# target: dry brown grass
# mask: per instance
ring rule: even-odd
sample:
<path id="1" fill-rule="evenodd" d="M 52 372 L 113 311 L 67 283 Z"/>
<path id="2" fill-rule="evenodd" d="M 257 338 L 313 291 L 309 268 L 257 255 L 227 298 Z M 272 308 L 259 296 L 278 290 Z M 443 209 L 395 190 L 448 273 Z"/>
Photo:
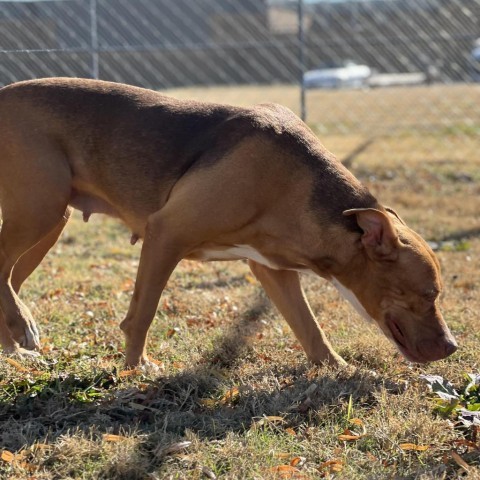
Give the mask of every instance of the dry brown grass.
<path id="1" fill-rule="evenodd" d="M 442 303 L 445 316 L 460 344 L 460 350 L 449 359 L 421 367 L 404 362 L 376 329 L 365 324 L 325 281 L 306 276 L 303 283 L 314 310 L 336 349 L 348 360 L 351 366 L 339 372 L 310 366 L 293 336 L 242 262 L 206 264 L 182 262 L 167 287 L 151 333 L 149 350 L 160 366 L 159 372 L 121 374 L 123 343 L 118 326 L 129 304 L 140 246 L 129 246 L 129 233 L 114 221 L 99 217 L 84 225 L 76 215 L 61 239 L 21 293 L 38 320 L 42 331 L 44 350 L 40 361 L 9 363 L 5 357 L 0 358 L 0 447 L 16 456 L 0 460 L 0 477 L 15 479 L 147 479 L 220 478 L 224 479 L 319 478 L 366 479 L 403 478 L 421 479 L 458 478 L 463 472 L 450 451 L 456 450 L 469 466 L 469 478 L 480 478 L 478 449 L 454 442 L 474 438 L 474 432 L 434 413 L 434 399 L 418 376 L 423 372 L 443 375 L 459 387 L 465 372 L 479 372 L 480 312 L 480 163 L 477 138 L 476 156 L 461 155 L 455 162 L 437 146 L 430 149 L 416 148 L 418 136 L 405 134 L 402 138 L 383 137 L 386 148 L 380 148 L 376 142 L 350 161 L 352 169 L 384 203 L 394 206 L 405 219 L 428 239 L 438 242 L 446 289 Z M 348 427 L 366 435 L 353 442 L 340 441 L 339 436 Z M 328 135 L 324 140 L 329 147 L 342 144 L 341 137 Z M 401 449 L 403 442 L 429 447 L 422 451 Z M 347 136 L 352 145 L 339 153 L 346 156 L 357 144 Z M 398 153 L 406 147 L 413 152 L 408 158 Z M 303 457 L 294 470 L 285 466 L 298 461 Z M 359 418 L 361 425 L 351 424 L 350 419 Z M 223 101 L 232 101 L 224 92 Z"/>

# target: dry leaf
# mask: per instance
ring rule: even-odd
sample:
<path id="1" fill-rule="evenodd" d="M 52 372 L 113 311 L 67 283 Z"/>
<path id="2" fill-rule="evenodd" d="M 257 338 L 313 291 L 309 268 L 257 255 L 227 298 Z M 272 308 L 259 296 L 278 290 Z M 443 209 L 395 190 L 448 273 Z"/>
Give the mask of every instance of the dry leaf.
<path id="1" fill-rule="evenodd" d="M 373 462 L 377 462 L 378 460 L 379 459 L 372 454 L 372 453 L 367 451 L 366 454 L 367 458 L 371 461 Z"/>
<path id="2" fill-rule="evenodd" d="M 233 402 L 239 395 L 239 391 L 238 387 L 233 387 L 225 393 L 225 394 L 220 401 L 220 403 L 224 404 Z"/>
<path id="3" fill-rule="evenodd" d="M 450 451 L 452 452 L 450 452 L 453 459 L 457 464 L 467 472 L 469 472 L 470 468 L 468 464 L 465 461 L 458 453 L 453 450 Z"/>
<path id="4" fill-rule="evenodd" d="M 203 399 L 199 399 L 198 402 L 201 405 L 208 408 L 212 408 L 216 406 L 216 401 L 213 399 L 205 398 Z"/>
<path id="5" fill-rule="evenodd" d="M 3 450 L 0 457 L 1 459 L 2 460 L 8 463 L 12 463 L 15 459 L 15 454 L 7 450 Z M 7 360 L 9 360 L 8 358 Z"/>
<path id="6" fill-rule="evenodd" d="M 121 286 L 120 289 L 121 292 L 127 292 L 133 290 L 134 286 L 134 282 L 132 279 L 128 279 L 124 281 Z"/>
<path id="7" fill-rule="evenodd" d="M 411 450 L 418 451 L 425 451 L 429 449 L 431 447 L 427 445 L 418 445 L 411 443 L 403 443 L 399 445 L 400 448 L 405 451 Z"/>
<path id="8" fill-rule="evenodd" d="M 305 464 L 306 460 L 306 458 L 305 457 L 297 456 L 298 457 L 294 457 L 290 462 L 290 466 L 297 467 L 297 468 L 301 467 Z"/>
<path id="9" fill-rule="evenodd" d="M 169 338 L 173 337 L 176 334 L 180 332 L 180 329 L 177 327 L 169 329 L 166 333 L 166 337 Z"/>
<path id="10" fill-rule="evenodd" d="M 19 371 L 21 372 L 28 373 L 29 371 L 27 368 L 23 367 L 20 363 L 15 360 L 11 358 L 6 358 L 6 362 L 8 363 Z"/>
<path id="11" fill-rule="evenodd" d="M 458 445 L 467 446 L 468 450 L 480 450 L 480 448 L 477 444 L 472 441 L 464 439 L 457 439 L 452 442 L 453 444 Z"/>
<path id="12" fill-rule="evenodd" d="M 273 473 L 277 478 L 288 479 L 298 479 L 307 478 L 296 468 L 289 465 L 282 465 L 278 466 L 269 468 L 269 472 Z"/>
<path id="13" fill-rule="evenodd" d="M 141 373 L 140 370 L 135 368 L 135 369 L 128 370 L 124 370 L 119 373 L 119 378 L 123 378 L 133 376 L 138 375 Z"/>
<path id="14" fill-rule="evenodd" d="M 338 472 L 342 471 L 343 467 L 343 462 L 339 460 L 328 460 L 330 461 L 323 462 L 318 468 L 318 470 L 327 470 L 330 472 Z"/>
<path id="15" fill-rule="evenodd" d="M 103 436 L 103 440 L 106 442 L 119 442 L 125 440 L 127 437 L 119 435 L 111 434 L 104 434 Z"/>
<path id="16" fill-rule="evenodd" d="M 285 422 L 284 418 L 279 416 L 264 416 L 259 420 L 253 423 L 251 428 L 254 429 L 259 427 L 270 423 Z"/>
<path id="17" fill-rule="evenodd" d="M 292 428 L 289 427 L 285 429 L 285 432 L 293 436 L 296 436 L 296 433 L 293 428 Z"/>
<path id="18" fill-rule="evenodd" d="M 38 470 L 39 468 L 38 466 L 31 463 L 24 461 L 22 461 L 18 463 L 18 466 L 31 473 L 32 473 Z"/>
<path id="19" fill-rule="evenodd" d="M 356 434 L 350 430 L 349 429 L 345 429 L 343 433 L 338 436 L 339 441 L 356 441 L 364 437 L 364 434 Z"/>
<path id="20" fill-rule="evenodd" d="M 364 423 L 361 419 L 357 418 L 353 418 L 349 420 L 349 423 L 351 423 L 358 426 L 363 426 L 364 424 Z"/>

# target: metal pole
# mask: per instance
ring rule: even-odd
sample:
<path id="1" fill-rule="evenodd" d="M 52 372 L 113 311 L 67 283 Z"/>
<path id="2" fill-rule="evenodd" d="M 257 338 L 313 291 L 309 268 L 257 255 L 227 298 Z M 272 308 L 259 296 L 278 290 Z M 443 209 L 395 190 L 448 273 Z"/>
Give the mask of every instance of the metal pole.
<path id="1" fill-rule="evenodd" d="M 301 119 L 306 122 L 306 94 L 304 82 L 303 77 L 305 70 L 305 46 L 304 23 L 304 0 L 298 0 L 298 32 L 299 54 L 299 71 L 300 93 L 300 101 Z"/>
<path id="2" fill-rule="evenodd" d="M 99 79 L 99 65 L 98 42 L 98 32 L 97 9 L 97 0 L 90 0 L 91 35 L 91 43 L 92 65 L 91 76 L 95 79 Z"/>

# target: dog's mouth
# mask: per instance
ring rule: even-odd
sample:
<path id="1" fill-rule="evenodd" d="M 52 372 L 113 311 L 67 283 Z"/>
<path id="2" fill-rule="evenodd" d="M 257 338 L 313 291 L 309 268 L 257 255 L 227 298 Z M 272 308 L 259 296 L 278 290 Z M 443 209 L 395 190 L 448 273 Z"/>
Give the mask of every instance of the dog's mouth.
<path id="1" fill-rule="evenodd" d="M 411 349 L 407 345 L 407 339 L 400 325 L 391 315 L 387 314 L 386 319 L 386 323 L 390 332 L 392 339 L 399 350 L 406 359 L 412 362 L 419 363 L 425 363 L 425 360 L 421 359 L 418 355 L 414 354 Z"/>

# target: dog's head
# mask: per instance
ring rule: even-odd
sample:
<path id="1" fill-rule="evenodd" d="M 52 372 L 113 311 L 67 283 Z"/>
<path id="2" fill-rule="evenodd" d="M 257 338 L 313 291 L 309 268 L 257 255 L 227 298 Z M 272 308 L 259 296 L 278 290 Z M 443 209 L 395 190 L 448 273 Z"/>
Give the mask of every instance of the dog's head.
<path id="1" fill-rule="evenodd" d="M 347 210 L 343 215 L 355 215 L 357 222 L 363 233 L 356 241 L 357 252 L 352 260 L 350 274 L 345 273 L 338 278 L 332 279 L 334 283 L 363 315 L 374 320 L 385 334 L 408 360 L 420 363 L 442 359 L 456 351 L 457 345 L 440 312 L 438 303 L 442 285 L 439 262 L 426 242 L 405 224 L 393 210 L 389 209 L 380 210 L 368 208 Z"/>

